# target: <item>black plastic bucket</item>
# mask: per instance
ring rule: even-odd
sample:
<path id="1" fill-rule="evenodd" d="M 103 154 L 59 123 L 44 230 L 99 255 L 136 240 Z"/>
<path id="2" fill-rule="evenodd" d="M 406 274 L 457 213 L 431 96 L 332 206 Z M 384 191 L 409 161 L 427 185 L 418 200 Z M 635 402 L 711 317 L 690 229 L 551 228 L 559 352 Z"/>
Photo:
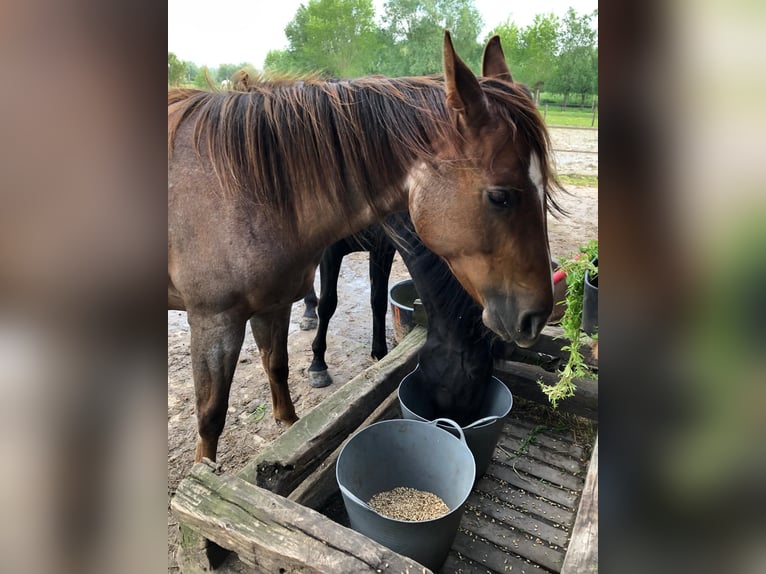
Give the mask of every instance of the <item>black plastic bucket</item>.
<path id="1" fill-rule="evenodd" d="M 476 466 L 476 481 L 483 476 L 490 462 L 500 436 L 504 423 L 504 418 L 510 413 L 513 403 L 512 394 L 505 384 L 496 377 L 492 377 L 475 421 L 462 427 L 468 445 L 474 457 Z M 419 366 L 414 371 L 403 378 L 399 386 L 398 395 L 403 418 L 421 421 L 430 421 L 440 418 L 440 414 L 433 411 L 433 404 L 422 385 L 418 384 L 419 378 L 414 376 Z M 454 429 L 444 428 L 455 434 Z"/>
<path id="2" fill-rule="evenodd" d="M 354 435 L 341 450 L 336 467 L 336 476 L 352 528 L 398 553 L 409 557 L 436 572 L 445 561 L 456 535 L 466 501 L 472 489 L 475 476 L 474 460 L 463 436 L 459 438 L 431 423 L 409 420 L 395 419 L 372 424 Z M 449 512 L 434 519 L 421 521 L 404 521 L 387 517 L 370 508 L 367 503 L 373 495 L 392 490 L 397 487 L 407 487 L 432 493 L 441 498 L 449 508 Z M 453 421 L 438 419 L 447 424 L 451 424 L 457 433 L 459 426 Z"/>
<path id="3" fill-rule="evenodd" d="M 581 327 L 584 332 L 591 336 L 597 332 L 598 326 L 598 275 L 592 279 L 589 271 L 586 271 L 584 279 L 583 306 L 582 324 Z M 598 258 L 592 260 L 597 267 L 598 265 Z"/>

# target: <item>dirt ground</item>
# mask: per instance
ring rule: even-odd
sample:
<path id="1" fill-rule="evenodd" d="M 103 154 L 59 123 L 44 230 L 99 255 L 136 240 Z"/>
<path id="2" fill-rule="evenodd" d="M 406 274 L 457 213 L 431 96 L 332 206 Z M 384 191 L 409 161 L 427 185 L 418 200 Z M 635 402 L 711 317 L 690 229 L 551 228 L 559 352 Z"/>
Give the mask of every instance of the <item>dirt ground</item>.
<path id="1" fill-rule="evenodd" d="M 300 331 L 299 324 L 303 309 L 302 301 L 293 306 L 288 343 L 290 359 L 289 386 L 298 416 L 303 416 L 313 407 L 372 363 L 370 356 L 372 315 L 369 304 L 368 257 L 366 253 L 354 253 L 344 259 L 338 284 L 339 306 L 329 326 L 327 360 L 334 383 L 328 387 L 316 389 L 307 384 L 307 370 L 311 361 L 311 344 L 315 331 Z M 243 467 L 268 443 L 283 431 L 273 420 L 268 384 L 253 337 L 248 328 L 232 385 L 226 426 L 219 442 L 218 461 L 226 472 L 235 472 Z M 177 522 L 169 509 L 170 500 L 178 484 L 191 468 L 196 437 L 196 425 L 189 341 L 190 334 L 185 312 L 168 311 L 168 572 L 179 571 L 175 556 L 178 538 Z M 570 256 L 577 251 L 577 246 L 598 237 L 598 188 L 566 186 L 571 195 L 561 195 L 560 202 L 569 212 L 569 217 L 559 220 L 549 217 L 549 235 L 552 255 L 560 259 Z M 555 150 L 589 150 L 590 154 L 557 151 L 557 167 L 560 174 L 597 175 L 597 130 L 550 129 Z M 410 276 L 397 253 L 390 278 L 389 285 Z M 386 333 L 390 350 L 394 345 L 392 322 L 389 310 Z M 319 273 L 315 287 L 319 293 Z"/>

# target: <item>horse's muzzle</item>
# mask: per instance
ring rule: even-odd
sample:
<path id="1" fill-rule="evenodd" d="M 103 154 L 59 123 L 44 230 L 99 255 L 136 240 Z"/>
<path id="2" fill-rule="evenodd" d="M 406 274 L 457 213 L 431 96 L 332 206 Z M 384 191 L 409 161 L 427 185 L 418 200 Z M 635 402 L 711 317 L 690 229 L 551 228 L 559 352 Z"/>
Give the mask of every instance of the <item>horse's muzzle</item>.
<path id="1" fill-rule="evenodd" d="M 513 342 L 521 347 L 529 347 L 536 341 L 547 321 L 552 311 L 552 303 L 519 306 L 512 299 L 495 298 L 487 300 L 482 316 L 482 320 L 487 327 L 507 342 Z"/>

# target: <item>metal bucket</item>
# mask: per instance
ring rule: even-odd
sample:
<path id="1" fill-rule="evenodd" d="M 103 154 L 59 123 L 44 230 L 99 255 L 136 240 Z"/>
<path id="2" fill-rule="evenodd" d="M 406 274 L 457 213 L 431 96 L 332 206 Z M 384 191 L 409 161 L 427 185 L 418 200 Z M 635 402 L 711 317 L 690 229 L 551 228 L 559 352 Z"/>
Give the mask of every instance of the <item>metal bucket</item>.
<path id="1" fill-rule="evenodd" d="M 505 418 L 511 410 L 513 402 L 512 394 L 505 384 L 493 376 L 486 390 L 484 399 L 474 422 L 462 427 L 468 445 L 474 456 L 476 465 L 476 480 L 482 477 L 487 469 L 500 436 Z M 404 377 L 399 386 L 398 395 L 403 418 L 421 421 L 431 421 L 440 417 L 439 413 L 433 411 L 433 404 L 422 385 L 417 384 L 420 379 L 414 376 L 419 366 L 413 372 Z M 445 429 L 455 434 L 454 429 Z"/>
<path id="2" fill-rule="evenodd" d="M 393 316 L 394 339 L 398 344 L 407 336 L 414 326 L 414 302 L 418 298 L 418 294 L 412 279 L 405 279 L 394 284 L 389 288 L 388 297 Z"/>
<path id="3" fill-rule="evenodd" d="M 341 450 L 336 467 L 336 476 L 352 528 L 398 553 L 409 557 L 436 572 L 446 559 L 457 532 L 466 501 L 474 485 L 475 469 L 473 457 L 457 424 L 447 419 L 439 419 L 440 423 L 451 424 L 460 438 L 439 428 L 436 422 L 426 423 L 410 420 L 395 419 L 372 424 L 354 435 Z M 397 487 L 408 487 L 432 493 L 441 498 L 450 509 L 448 513 L 430 520 L 418 521 L 406 521 L 389 518 L 373 510 L 367 503 L 375 494 L 392 490 Z"/>

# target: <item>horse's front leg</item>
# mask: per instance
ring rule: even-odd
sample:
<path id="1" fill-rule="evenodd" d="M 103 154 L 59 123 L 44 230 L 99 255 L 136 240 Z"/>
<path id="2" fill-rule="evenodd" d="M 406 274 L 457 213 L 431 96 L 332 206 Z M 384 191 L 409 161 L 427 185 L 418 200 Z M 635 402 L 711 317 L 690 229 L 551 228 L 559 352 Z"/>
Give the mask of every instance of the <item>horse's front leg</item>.
<path id="1" fill-rule="evenodd" d="M 194 459 L 197 463 L 205 457 L 215 461 L 217 452 L 218 441 L 224 427 L 231 384 L 244 337 L 246 321 L 244 317 L 237 317 L 226 314 L 204 315 L 189 311 L 188 316 L 191 333 L 191 357 L 196 399 L 196 410 L 198 425 L 198 435 Z"/>
<path id="2" fill-rule="evenodd" d="M 290 304 L 273 312 L 253 315 L 250 321 L 251 329 L 260 352 L 263 366 L 268 376 L 272 399 L 273 414 L 276 421 L 291 426 L 298 418 L 295 412 L 288 386 L 289 365 L 288 360 L 287 341 L 291 309 Z"/>
<path id="3" fill-rule="evenodd" d="M 371 306 L 373 317 L 373 336 L 371 354 L 372 358 L 380 360 L 388 353 L 386 338 L 386 317 L 388 302 L 388 283 L 395 251 L 393 244 L 386 240 L 382 242 L 370 251 L 369 269 L 371 286 Z"/>

